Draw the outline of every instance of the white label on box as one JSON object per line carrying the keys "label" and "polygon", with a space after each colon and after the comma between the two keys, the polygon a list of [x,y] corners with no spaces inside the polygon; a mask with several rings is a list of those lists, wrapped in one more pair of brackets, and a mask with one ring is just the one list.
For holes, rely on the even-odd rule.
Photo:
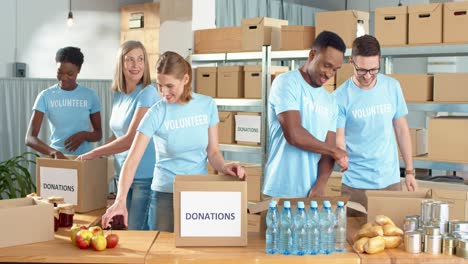
{"label": "white label on box", "polygon": [[78,177],[76,169],[72,169],[49,167],[40,167],[40,197],[46,198],[52,196],[59,196],[63,197],[66,203],[77,205],[78,201]]}
{"label": "white label on box", "polygon": [[236,123],[235,130],[235,140],[238,141],[253,142],[260,143],[260,132],[261,120],[260,116],[240,115],[235,115],[235,122]]}
{"label": "white label on box", "polygon": [[241,192],[213,192],[191,191],[182,191],[180,194],[180,233],[181,237],[241,237]]}

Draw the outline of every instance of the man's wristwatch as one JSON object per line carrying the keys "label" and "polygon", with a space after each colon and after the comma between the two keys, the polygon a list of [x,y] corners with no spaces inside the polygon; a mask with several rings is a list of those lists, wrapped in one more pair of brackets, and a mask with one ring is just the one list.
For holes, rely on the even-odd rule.
{"label": "man's wristwatch", "polygon": [[411,169],[411,170],[406,169],[405,172],[406,175],[411,174],[411,175],[415,175],[415,169]]}

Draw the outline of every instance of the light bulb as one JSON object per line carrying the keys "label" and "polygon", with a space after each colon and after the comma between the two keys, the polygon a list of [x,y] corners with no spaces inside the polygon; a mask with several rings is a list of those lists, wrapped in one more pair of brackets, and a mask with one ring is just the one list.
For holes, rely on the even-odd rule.
{"label": "light bulb", "polygon": [[67,23],[68,27],[71,27],[72,26],[74,21],[73,20],[73,13],[70,11],[68,15]]}

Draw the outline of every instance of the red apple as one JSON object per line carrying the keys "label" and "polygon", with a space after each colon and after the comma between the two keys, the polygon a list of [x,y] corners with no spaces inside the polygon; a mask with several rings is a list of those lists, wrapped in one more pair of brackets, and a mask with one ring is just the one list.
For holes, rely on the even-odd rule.
{"label": "red apple", "polygon": [[76,245],[81,249],[85,249],[89,248],[91,240],[91,239],[93,236],[92,232],[88,230],[80,230],[76,235]]}
{"label": "red apple", "polygon": [[105,237],[101,235],[94,235],[91,240],[91,244],[92,248],[96,251],[101,251],[105,249],[106,249],[107,243],[107,241]]}
{"label": "red apple", "polygon": [[107,241],[107,248],[113,248],[118,244],[119,238],[117,234],[107,234],[105,237]]}
{"label": "red apple", "polygon": [[93,233],[93,236],[99,235],[103,236],[104,235],[103,232],[102,228],[99,226],[94,226],[90,227],[87,229]]}
{"label": "red apple", "polygon": [[77,224],[75,224],[71,227],[70,232],[70,237],[73,244],[74,245],[76,245],[76,234],[81,230],[85,230],[87,229],[86,226]]}

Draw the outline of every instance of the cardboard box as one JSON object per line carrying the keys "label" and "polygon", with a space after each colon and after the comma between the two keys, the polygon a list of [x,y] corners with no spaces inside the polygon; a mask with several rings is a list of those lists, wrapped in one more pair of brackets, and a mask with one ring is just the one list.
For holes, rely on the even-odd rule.
{"label": "cardboard box", "polygon": [[438,188],[432,187],[432,198],[439,201],[443,201],[449,203],[449,216],[450,220],[468,220],[468,192],[467,187],[463,185],[451,184],[446,185],[453,185],[448,188]]}
{"label": "cardboard box", "polygon": [[194,31],[194,53],[201,54],[210,53],[233,52],[237,52],[242,50],[241,41],[241,27],[222,27],[224,28],[207,29]]}
{"label": "cardboard box", "polygon": [[298,50],[311,49],[313,42],[315,38],[315,27],[311,26],[295,26],[281,25],[281,50]]}
{"label": "cardboard box", "polygon": [[[360,36],[365,34],[369,34],[369,13],[360,11],[352,10],[348,10],[346,11],[340,11],[320,12],[315,14],[315,18],[316,36],[323,31],[331,31],[337,33],[343,40],[346,46],[351,49],[353,40],[359,35]],[[359,27],[359,33],[358,30],[358,25]]]}
{"label": "cardboard box", "polygon": [[113,183],[115,176],[115,169],[114,165],[115,159],[114,161],[114,156],[107,156],[107,182],[108,186],[112,181]]}
{"label": "cardboard box", "polygon": [[248,145],[252,145],[256,146],[260,144],[261,136],[261,117],[260,113],[248,112],[238,112],[235,116],[235,141],[239,144]]}
{"label": "cardboard box", "polygon": [[[425,129],[411,128],[409,129],[411,140],[412,152],[412,156],[419,156],[424,155],[428,153],[427,136],[427,130]],[[402,157],[401,152],[399,147],[398,145],[399,156]]]}
{"label": "cardboard box", "polygon": [[434,75],[434,102],[464,102],[468,101],[468,88],[466,85],[468,82],[468,73],[440,73]]}
{"label": "cardboard box", "polygon": [[325,191],[325,196],[341,196],[342,177],[342,173],[338,172],[332,172],[328,180]]}
{"label": "cardboard box", "polygon": [[330,93],[333,93],[336,87],[334,86],[336,85],[323,85],[323,88]]}
{"label": "cardboard box", "polygon": [[196,86],[197,93],[203,94],[214,98],[216,97],[217,83],[217,67],[198,67],[196,70],[196,82],[195,86]]}
{"label": "cardboard box", "polygon": [[54,239],[54,221],[53,204],[41,203],[37,204],[33,198],[20,198],[18,199],[10,199],[0,200],[0,218],[2,222],[1,229],[3,239],[0,240],[0,248],[25,244],[41,242],[52,240]]}
{"label": "cardboard box", "polygon": [[246,179],[247,183],[247,195],[248,201],[260,201],[261,199],[261,180],[263,173],[262,167],[261,164],[245,163],[241,163],[241,164],[248,175]]}
{"label": "cardboard box", "polygon": [[213,174],[211,175],[217,174],[217,172],[212,165],[208,162],[207,163],[207,170],[208,174]]}
{"label": "cardboard box", "polygon": [[242,50],[245,51],[260,51],[263,45],[271,45],[272,50],[279,50],[281,44],[281,40],[280,36],[281,32],[281,25],[288,25],[288,21],[266,17],[255,17],[253,18],[245,18],[241,20]]}
{"label": "cardboard box", "polygon": [[92,160],[69,160],[45,158],[39,157],[36,161],[36,175],[37,191],[38,195],[46,198],[50,196],[59,196],[64,197],[66,203],[76,204],[76,212],[82,213],[106,207],[108,190],[107,179],[107,159],[103,158]]}
{"label": "cardboard box", "polygon": [[384,7],[375,9],[375,35],[379,42],[381,46],[402,46],[408,44],[408,6],[399,6],[397,7]]}
{"label": "cardboard box", "polygon": [[261,215],[259,214],[247,214],[248,224],[248,232],[260,232],[261,224]]}
{"label": "cardboard box", "polygon": [[139,14],[143,16],[142,20],[144,28],[160,28],[160,3],[143,3],[145,4],[140,4],[124,6],[120,7],[121,13],[121,31],[128,30],[130,29],[130,23],[132,16],[135,16],[135,14]]}
{"label": "cardboard box", "polygon": [[220,110],[219,115],[219,119],[220,121],[218,127],[218,133],[219,143],[224,144],[231,144],[235,143],[234,140],[234,118],[235,112],[221,112]]}
{"label": "cardboard box", "polygon": [[176,247],[183,246],[247,246],[247,182],[238,180],[236,177],[221,175],[176,175],[174,185],[174,219],[175,243]]}
{"label": "cardboard box", "polygon": [[408,44],[433,44],[442,43],[442,3],[433,3],[435,4],[416,5],[408,6],[409,19],[408,40]]}
{"label": "cardboard box", "polygon": [[433,75],[423,74],[389,74],[390,77],[397,79],[400,83],[401,88],[405,98],[405,101],[410,102],[425,102],[433,100],[433,85],[434,79]]}
{"label": "cardboard box", "polygon": [[444,3],[443,28],[443,43],[468,43],[468,2],[464,1],[465,2],[450,2]]}
{"label": "cardboard box", "polygon": [[367,190],[366,195],[368,200],[367,217],[367,222],[375,222],[375,216],[382,214],[391,218],[398,227],[403,228],[405,216],[410,215],[420,215],[420,205],[422,200],[429,198],[431,198],[431,194],[430,190],[424,190],[416,192],[392,191],[388,191],[374,190],[376,191]]}
{"label": "cardboard box", "polygon": [[244,89],[244,77],[243,66],[224,66],[218,67],[217,78],[217,97],[222,98],[243,98],[244,94],[243,95]]}
{"label": "cardboard box", "polygon": [[353,76],[354,72],[354,66],[350,63],[343,63],[341,67],[336,73],[336,88],[338,88],[346,81],[351,77]]}
{"label": "cardboard box", "polygon": [[[244,98],[262,98],[261,89],[262,91],[262,65],[245,65],[244,68]],[[270,73],[271,71],[272,80],[278,75],[288,71],[290,67],[284,66],[271,66]]]}
{"label": "cardboard box", "polygon": [[438,118],[434,118],[429,121],[429,126],[428,130],[429,136],[428,145],[429,157],[432,159],[453,162],[462,162],[467,163],[468,159],[467,153],[468,147],[468,139],[467,135],[468,127],[468,117],[440,117]]}

